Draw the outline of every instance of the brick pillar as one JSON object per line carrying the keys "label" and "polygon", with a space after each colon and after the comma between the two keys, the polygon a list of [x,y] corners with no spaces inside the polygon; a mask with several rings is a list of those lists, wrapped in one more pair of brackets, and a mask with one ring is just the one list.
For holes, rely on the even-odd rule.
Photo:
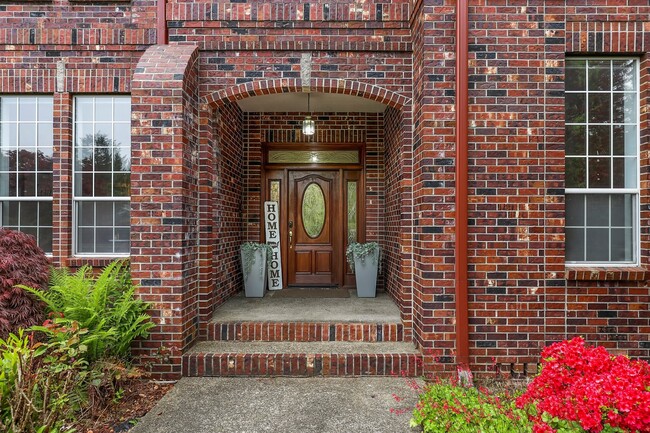
{"label": "brick pillar", "polygon": [[155,377],[169,379],[181,377],[181,354],[198,336],[198,293],[199,281],[198,264],[199,252],[198,237],[199,215],[198,185],[199,171],[198,132],[199,127],[198,66],[198,49],[194,46],[151,46],[142,57],[134,73],[132,84],[132,114],[131,237],[131,267],[134,283],[139,285],[139,294],[142,299],[153,304],[150,312],[158,325],[147,340],[134,350],[142,365],[149,365]]}
{"label": "brick pillar", "polygon": [[435,355],[437,362],[430,356],[425,357],[428,369],[452,371],[455,367],[455,280],[455,260],[454,256],[455,238],[455,166],[455,124],[454,101],[455,79],[455,22],[449,18],[455,16],[456,2],[451,0],[438,1],[424,0],[419,5],[412,20],[413,48],[413,124],[413,201],[414,205],[413,282],[413,305],[414,339],[423,348],[425,355]]}
{"label": "brick pillar", "polygon": [[72,97],[69,92],[54,93],[53,138],[54,136],[53,169],[53,256],[55,266],[67,266],[67,260],[72,254],[72,244],[71,235],[73,230],[72,225],[72,155],[73,151],[72,124]]}

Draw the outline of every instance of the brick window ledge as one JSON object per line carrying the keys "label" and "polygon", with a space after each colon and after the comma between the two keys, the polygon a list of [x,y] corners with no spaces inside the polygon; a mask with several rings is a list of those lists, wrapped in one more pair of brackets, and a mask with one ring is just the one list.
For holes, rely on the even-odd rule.
{"label": "brick window ledge", "polygon": [[67,261],[66,266],[70,268],[78,268],[86,264],[98,269],[102,268],[109,265],[113,261],[121,259],[128,259],[128,257],[70,257]]}
{"label": "brick window ledge", "polygon": [[643,267],[566,267],[565,274],[567,280],[586,281],[645,281],[650,280],[650,269]]}

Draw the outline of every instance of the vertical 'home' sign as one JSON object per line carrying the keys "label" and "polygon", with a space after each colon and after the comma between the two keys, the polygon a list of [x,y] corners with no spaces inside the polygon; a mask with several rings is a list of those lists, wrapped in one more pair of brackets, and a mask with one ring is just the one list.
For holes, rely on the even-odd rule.
{"label": "vertical 'home' sign", "polygon": [[282,271],[280,245],[279,220],[279,214],[278,203],[274,201],[264,201],[266,243],[271,246],[271,259],[268,263],[268,282],[269,290],[278,290],[282,289]]}

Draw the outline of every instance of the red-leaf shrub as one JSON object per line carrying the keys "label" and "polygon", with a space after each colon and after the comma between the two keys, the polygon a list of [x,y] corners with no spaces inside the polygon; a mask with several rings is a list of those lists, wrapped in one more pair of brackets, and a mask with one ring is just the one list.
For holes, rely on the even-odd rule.
{"label": "red-leaf shrub", "polygon": [[18,231],[13,231],[0,228],[0,338],[5,338],[10,332],[14,332],[18,329],[42,323],[43,315],[42,305],[32,295],[17,287],[18,284],[36,288],[46,288],[49,278],[49,271],[50,263],[44,252],[37,245],[35,239],[31,236]]}
{"label": "red-leaf shrub", "polygon": [[613,356],[601,347],[586,346],[582,338],[575,338],[571,340],[556,343],[544,349],[542,353],[542,368],[540,373],[528,387],[527,391],[517,399],[517,404],[520,408],[527,407],[532,409],[536,432],[554,432],[561,427],[566,429],[568,423],[580,426],[585,432],[596,433],[603,431],[642,432],[650,432],[650,366],[645,361],[633,361],[624,356]]}

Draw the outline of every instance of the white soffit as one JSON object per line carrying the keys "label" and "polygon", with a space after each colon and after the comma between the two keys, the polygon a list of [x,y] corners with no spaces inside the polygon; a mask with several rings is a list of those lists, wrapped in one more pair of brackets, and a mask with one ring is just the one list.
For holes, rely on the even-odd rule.
{"label": "white soffit", "polygon": [[[322,113],[329,112],[359,112],[380,113],[384,112],[387,106],[378,102],[360,97],[343,94],[317,93],[311,93],[310,102],[310,111]],[[307,112],[307,93],[280,93],[278,94],[255,96],[236,101],[243,112]]]}

